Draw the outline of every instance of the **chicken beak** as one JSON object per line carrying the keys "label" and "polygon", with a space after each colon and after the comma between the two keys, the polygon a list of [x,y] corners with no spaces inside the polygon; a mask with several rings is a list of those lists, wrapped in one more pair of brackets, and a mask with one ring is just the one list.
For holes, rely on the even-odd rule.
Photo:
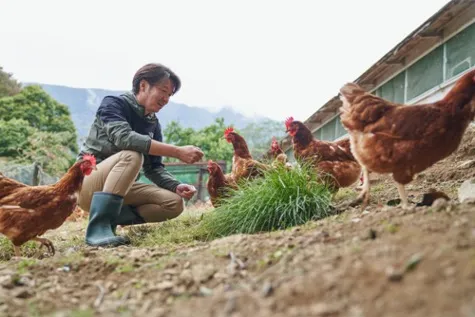
{"label": "chicken beak", "polygon": [[96,171],[98,170],[96,165],[95,167],[94,165],[93,170]]}

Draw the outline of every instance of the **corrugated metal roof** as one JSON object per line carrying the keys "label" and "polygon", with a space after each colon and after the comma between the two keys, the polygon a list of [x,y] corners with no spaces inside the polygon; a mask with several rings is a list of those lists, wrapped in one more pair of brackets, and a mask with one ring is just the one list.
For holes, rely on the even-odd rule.
{"label": "corrugated metal roof", "polygon": [[[471,13],[475,8],[475,1],[471,0],[452,0],[418,27],[374,64],[354,81],[362,86],[364,89],[371,90],[375,88],[385,81],[404,69],[418,57],[423,55],[435,45],[441,42],[444,36],[443,31],[448,22],[457,17],[456,25],[462,25],[475,16]],[[338,95],[332,98],[307,119],[303,122],[313,131],[328,119],[336,115],[341,104]],[[283,150],[287,151],[292,142],[287,135],[281,142]],[[468,13],[464,19],[458,18],[465,13]]]}

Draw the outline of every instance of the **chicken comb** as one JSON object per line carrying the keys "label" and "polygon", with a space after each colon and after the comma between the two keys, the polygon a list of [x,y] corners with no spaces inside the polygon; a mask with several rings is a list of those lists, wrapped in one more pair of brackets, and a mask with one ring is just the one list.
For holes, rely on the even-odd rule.
{"label": "chicken comb", "polygon": [[83,157],[83,161],[89,161],[94,167],[96,164],[96,159],[93,155],[89,154],[85,154]]}
{"label": "chicken comb", "polygon": [[273,135],[272,140],[273,145],[274,143],[278,143],[278,142],[275,136],[274,137]]}
{"label": "chicken comb", "polygon": [[294,119],[291,115],[291,117],[286,118],[285,123],[286,127],[290,126],[290,125],[294,120]]}
{"label": "chicken comb", "polygon": [[224,136],[226,136],[230,133],[235,131],[234,130],[233,127],[229,127],[227,128],[226,128],[224,132]]}

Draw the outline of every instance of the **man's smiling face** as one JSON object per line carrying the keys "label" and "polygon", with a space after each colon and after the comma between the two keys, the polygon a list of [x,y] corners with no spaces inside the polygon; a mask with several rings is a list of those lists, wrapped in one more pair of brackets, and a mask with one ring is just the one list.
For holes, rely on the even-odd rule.
{"label": "man's smiling face", "polygon": [[142,105],[145,109],[145,114],[155,113],[161,110],[168,102],[170,97],[173,93],[173,89],[174,89],[172,81],[169,79],[165,79],[151,86],[147,81],[143,80],[140,85],[140,90],[137,99],[138,103]]}

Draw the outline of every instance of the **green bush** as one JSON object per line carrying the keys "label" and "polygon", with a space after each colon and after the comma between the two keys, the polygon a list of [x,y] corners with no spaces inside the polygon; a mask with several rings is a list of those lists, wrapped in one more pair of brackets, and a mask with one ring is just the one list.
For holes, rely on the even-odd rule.
{"label": "green bush", "polygon": [[13,119],[6,121],[0,118],[0,156],[13,157],[21,155],[23,150],[29,146],[29,137],[35,132],[34,128],[30,127],[27,121],[22,119]]}
{"label": "green bush", "polygon": [[71,137],[71,133],[67,132],[42,132],[37,132],[29,138],[29,144],[27,148],[23,149],[21,157],[17,157],[14,161],[26,164],[30,162],[38,162],[45,172],[52,175],[62,175],[75,162],[75,155],[67,145]]}

